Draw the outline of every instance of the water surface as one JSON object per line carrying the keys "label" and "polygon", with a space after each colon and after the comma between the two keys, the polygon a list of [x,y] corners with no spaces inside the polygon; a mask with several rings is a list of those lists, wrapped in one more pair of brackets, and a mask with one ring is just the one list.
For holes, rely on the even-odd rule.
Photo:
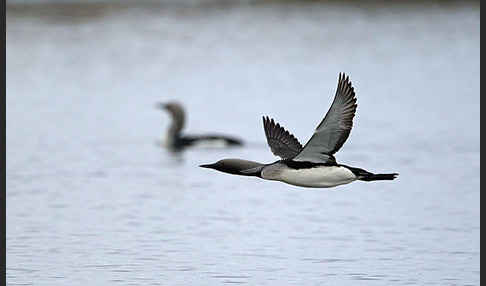
{"label": "water surface", "polygon": [[[359,4],[355,2],[277,3],[204,2],[200,4],[68,4],[22,5],[11,2],[7,5],[6,183],[7,203],[6,252],[8,285],[209,285],[232,284],[265,285],[480,285],[479,77],[479,2],[437,4],[431,3]],[[272,116],[305,143],[331,104],[339,72],[348,72],[357,91],[358,109],[351,136],[336,157],[339,162],[377,172],[400,172],[400,178],[392,182],[358,182],[330,189],[306,189],[252,178],[231,176],[196,167],[223,158],[236,157],[265,162],[276,160],[265,143],[261,115]],[[188,111],[187,133],[203,133],[209,131],[234,134],[249,142],[246,148],[219,150],[199,149],[173,155],[156,144],[162,138],[170,118],[153,107],[156,102],[174,99],[184,103]]]}

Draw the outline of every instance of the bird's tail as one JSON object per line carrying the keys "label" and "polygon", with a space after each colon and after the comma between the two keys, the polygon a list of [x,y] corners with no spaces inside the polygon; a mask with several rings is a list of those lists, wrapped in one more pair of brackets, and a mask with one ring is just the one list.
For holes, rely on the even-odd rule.
{"label": "bird's tail", "polygon": [[365,181],[369,181],[386,180],[394,180],[398,175],[398,173],[380,174],[374,174],[370,173],[370,174],[360,177],[359,180]]}
{"label": "bird's tail", "polygon": [[367,181],[388,180],[394,180],[398,175],[398,173],[378,174],[374,174],[363,169],[346,166],[348,168],[358,177],[358,180]]}

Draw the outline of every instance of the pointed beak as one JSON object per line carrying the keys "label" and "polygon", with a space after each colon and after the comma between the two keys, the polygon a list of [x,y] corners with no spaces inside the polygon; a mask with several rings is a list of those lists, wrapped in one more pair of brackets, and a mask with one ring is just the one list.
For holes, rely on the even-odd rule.
{"label": "pointed beak", "polygon": [[157,103],[156,106],[156,108],[164,110],[165,109],[167,109],[167,104],[163,103]]}
{"label": "pointed beak", "polygon": [[215,169],[215,164],[202,164],[204,165],[199,165],[199,167],[206,168]]}

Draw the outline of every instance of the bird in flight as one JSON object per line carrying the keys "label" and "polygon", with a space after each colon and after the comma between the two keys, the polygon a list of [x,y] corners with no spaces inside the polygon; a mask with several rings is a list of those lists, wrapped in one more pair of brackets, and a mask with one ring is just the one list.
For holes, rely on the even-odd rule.
{"label": "bird in flight", "polygon": [[295,137],[272,119],[263,116],[263,125],[268,144],[273,154],[282,159],[269,164],[239,159],[224,159],[212,164],[199,165],[200,167],[213,169],[230,174],[248,176],[255,176],[267,180],[274,180],[297,186],[316,188],[327,188],[350,183],[357,180],[365,181],[392,180],[397,177],[398,173],[378,174],[372,173],[360,168],[352,167],[337,163],[334,154],[340,149],[347,139],[353,126],[353,120],[357,107],[354,89],[348,76],[340,73],[336,93],[332,104],[324,118],[317,127],[309,141],[303,147]]}

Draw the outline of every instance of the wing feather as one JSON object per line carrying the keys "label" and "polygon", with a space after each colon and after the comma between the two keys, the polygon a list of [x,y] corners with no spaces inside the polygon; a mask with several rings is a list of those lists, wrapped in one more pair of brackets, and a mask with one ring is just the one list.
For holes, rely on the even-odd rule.
{"label": "wing feather", "polygon": [[308,161],[318,163],[324,163],[335,162],[333,155],[340,149],[349,136],[351,130],[353,125],[353,120],[357,107],[354,89],[348,76],[340,73],[336,93],[332,104],[326,115],[317,127],[313,135],[299,154],[295,156],[294,160],[299,161]]}
{"label": "wing feather", "polygon": [[267,142],[270,147],[273,154],[282,158],[282,159],[286,159],[295,157],[302,150],[302,146],[298,140],[290,133],[272,119],[268,117],[263,117],[263,121],[264,129],[267,140]]}

